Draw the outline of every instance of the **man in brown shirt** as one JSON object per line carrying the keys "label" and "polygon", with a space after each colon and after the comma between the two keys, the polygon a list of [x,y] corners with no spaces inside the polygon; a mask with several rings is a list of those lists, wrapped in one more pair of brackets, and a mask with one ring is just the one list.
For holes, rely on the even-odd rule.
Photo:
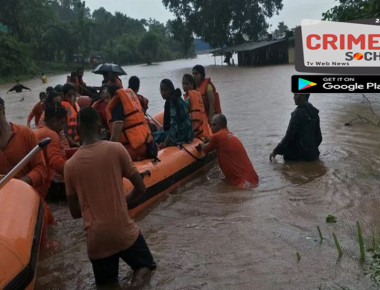
{"label": "man in brown shirt", "polygon": [[83,217],[87,240],[88,255],[92,263],[95,277],[96,285],[102,285],[117,282],[119,257],[123,259],[134,271],[133,286],[143,285],[156,265],[145,241],[137,226],[129,216],[123,186],[123,177],[129,179],[135,187],[129,198],[132,202],[145,192],[145,186],[126,149],[120,143],[99,140],[100,123],[98,114],[93,108],[87,107],[80,111],[79,116],[78,132],[83,145],[65,164],[64,173],[67,197],[71,214],[75,218]]}

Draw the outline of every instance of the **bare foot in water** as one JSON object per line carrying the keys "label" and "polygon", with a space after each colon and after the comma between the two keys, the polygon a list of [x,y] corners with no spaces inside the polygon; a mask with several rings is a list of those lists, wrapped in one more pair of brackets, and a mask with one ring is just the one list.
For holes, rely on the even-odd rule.
{"label": "bare foot in water", "polygon": [[148,268],[146,267],[136,270],[133,276],[131,281],[131,285],[124,289],[129,290],[138,290],[142,289],[144,285],[150,281],[152,275],[152,271]]}

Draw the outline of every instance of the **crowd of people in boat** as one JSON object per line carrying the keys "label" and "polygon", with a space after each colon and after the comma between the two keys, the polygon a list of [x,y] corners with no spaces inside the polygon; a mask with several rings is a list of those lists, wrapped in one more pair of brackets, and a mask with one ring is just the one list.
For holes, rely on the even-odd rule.
{"label": "crowd of people in boat", "polygon": [[[0,174],[5,175],[43,139],[49,137],[52,141],[24,167],[18,173],[16,177],[33,186],[40,195],[45,209],[44,228],[55,220],[48,206],[44,200],[54,177],[64,176],[67,197],[71,213],[74,218],[83,217],[87,236],[88,254],[93,266],[96,284],[100,285],[117,282],[117,264],[120,257],[135,270],[134,285],[143,284],[156,265],[143,236],[128,214],[127,203],[144,194],[146,185],[133,162],[150,158],[157,162],[157,152],[165,147],[197,142],[196,150],[206,153],[217,150],[219,166],[229,182],[241,189],[251,188],[258,184],[258,176],[241,141],[228,130],[227,119],[222,113],[219,95],[213,83],[206,76],[204,66],[195,65],[191,74],[185,74],[182,79],[183,94],[169,79],[163,79],[160,84],[161,97],[165,100],[162,121],[148,115],[149,99],[139,94],[140,80],[136,75],[129,78],[128,88],[124,88],[121,79],[114,72],[105,73],[100,92],[100,98],[96,100],[84,94],[93,96],[94,88],[88,87],[83,80],[83,69],[79,69],[68,77],[66,84],[49,87],[39,95],[40,100],[33,108],[28,117],[26,126],[8,122],[5,113],[6,108],[4,100],[0,97]],[[308,101],[309,94],[296,94],[295,101],[297,108],[293,113],[286,135],[270,155],[271,160],[278,154],[284,155],[285,160],[314,160],[319,158],[318,147],[322,140],[319,125],[318,111]],[[122,181],[123,177],[130,180],[135,188],[126,201]],[[29,128],[33,119],[37,129],[33,131]],[[22,88],[18,83],[14,90]]]}

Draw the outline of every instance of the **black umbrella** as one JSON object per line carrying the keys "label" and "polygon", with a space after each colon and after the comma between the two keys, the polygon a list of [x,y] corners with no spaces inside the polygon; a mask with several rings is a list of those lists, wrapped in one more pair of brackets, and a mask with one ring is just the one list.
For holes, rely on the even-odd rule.
{"label": "black umbrella", "polygon": [[96,67],[93,71],[93,73],[98,74],[103,74],[109,72],[110,72],[114,73],[118,75],[124,75],[128,74],[118,65],[116,64],[104,63],[106,64],[101,64]]}

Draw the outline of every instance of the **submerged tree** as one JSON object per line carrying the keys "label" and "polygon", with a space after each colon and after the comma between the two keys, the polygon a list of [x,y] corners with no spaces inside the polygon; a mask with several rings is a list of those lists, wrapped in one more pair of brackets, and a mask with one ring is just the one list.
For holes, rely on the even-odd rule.
{"label": "submerged tree", "polygon": [[160,47],[159,38],[157,33],[153,31],[149,31],[143,36],[138,45],[138,49],[141,56],[144,62],[149,65],[154,61],[155,61],[159,53]]}
{"label": "submerged tree", "polygon": [[264,34],[268,26],[266,19],[271,17],[282,8],[282,0],[163,0],[163,4],[179,18],[183,19],[183,22],[188,24],[192,31],[215,47],[235,43],[243,42],[242,34],[246,34],[251,39],[257,39],[260,35]]}

